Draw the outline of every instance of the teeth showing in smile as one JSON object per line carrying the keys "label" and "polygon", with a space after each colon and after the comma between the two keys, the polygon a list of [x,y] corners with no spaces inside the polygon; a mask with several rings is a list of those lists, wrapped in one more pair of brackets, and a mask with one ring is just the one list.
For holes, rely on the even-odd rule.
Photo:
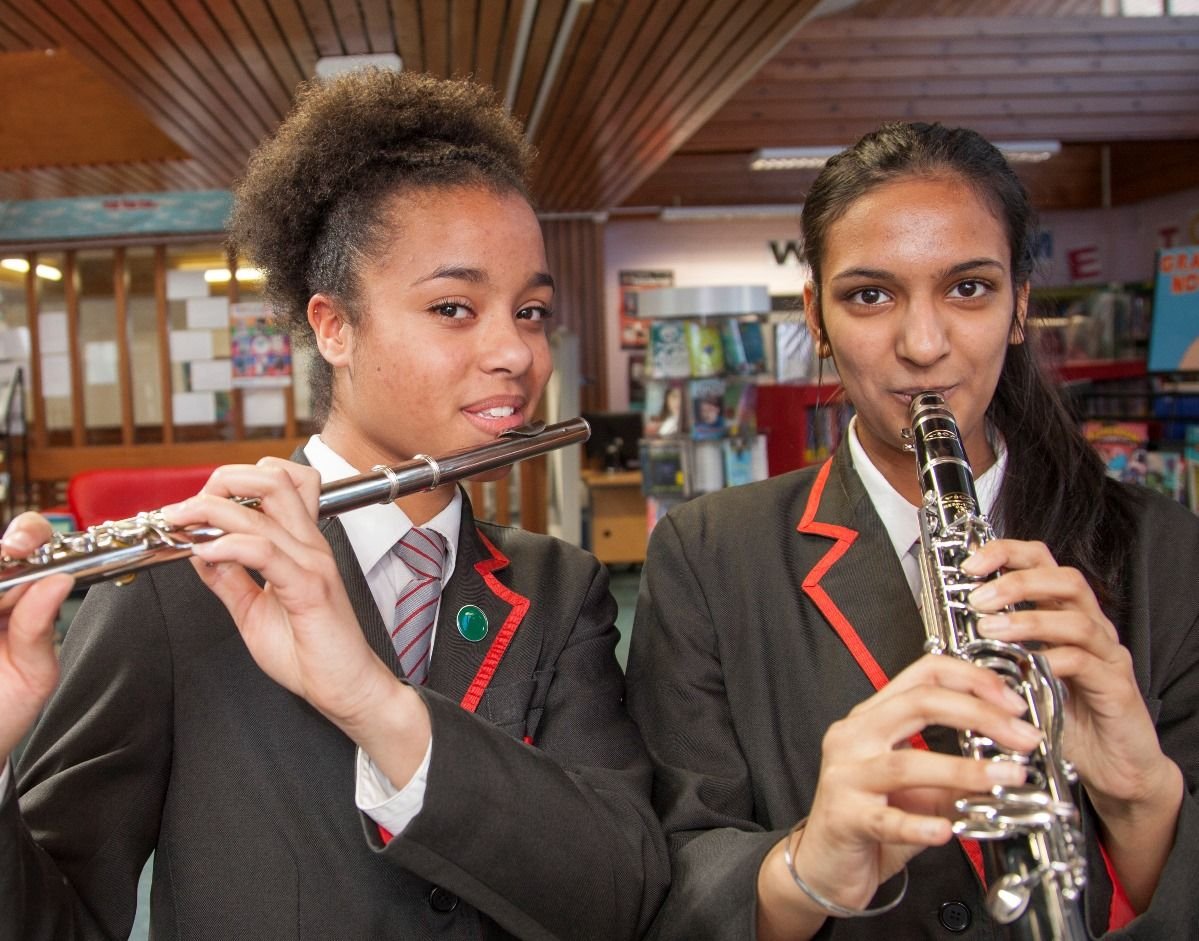
{"label": "teeth showing in smile", "polygon": [[509,406],[499,406],[476,413],[481,417],[491,419],[500,419],[509,417],[514,413],[515,409]]}

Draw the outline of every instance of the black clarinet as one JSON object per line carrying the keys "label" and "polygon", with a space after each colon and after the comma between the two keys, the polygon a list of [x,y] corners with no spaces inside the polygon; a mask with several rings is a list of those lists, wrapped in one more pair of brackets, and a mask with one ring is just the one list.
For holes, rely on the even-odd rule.
{"label": "black clarinet", "polygon": [[981,841],[987,858],[990,882],[986,902],[991,917],[1006,928],[1009,937],[1026,941],[1085,941],[1088,937],[1081,906],[1086,864],[1079,812],[1070,789],[1078,778],[1062,751],[1064,691],[1043,657],[1021,645],[981,637],[977,631],[979,617],[966,598],[983,581],[962,573],[960,565],[974,550],[995,537],[979,506],[973,478],[955,419],[939,393],[926,392],[914,397],[910,406],[911,428],[902,430],[915,454],[923,498],[919,514],[922,550],[920,554],[926,651],[958,657],[999,673],[1027,704],[1026,719],[1044,733],[1038,748],[1028,756],[1006,750],[987,737],[966,729],[958,734],[963,755],[979,760],[1016,762],[1026,766],[1026,783],[1017,787],[994,786],[989,793],[959,799],[953,830],[958,836]]}

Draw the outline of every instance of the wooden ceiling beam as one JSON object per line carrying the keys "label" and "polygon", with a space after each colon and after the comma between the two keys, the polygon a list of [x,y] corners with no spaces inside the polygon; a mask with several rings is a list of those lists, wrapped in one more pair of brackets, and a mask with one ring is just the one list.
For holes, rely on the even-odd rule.
{"label": "wooden ceiling beam", "polygon": [[[160,129],[191,155],[211,162],[214,167],[231,177],[237,173],[244,159],[244,147],[218,138],[228,135],[215,113],[169,70],[156,59],[154,53],[124,27],[114,35],[99,28],[87,17],[63,10],[69,17],[69,23],[50,11],[48,4],[43,1],[25,4],[26,14],[54,39],[54,45],[67,49],[139,103]],[[201,84],[194,75],[193,84]]]}
{"label": "wooden ceiling beam", "polygon": [[295,0],[306,23],[318,58],[342,55],[347,52],[328,4],[326,0]]}
{"label": "wooden ceiling beam", "polygon": [[[280,88],[288,96],[282,106],[284,110],[289,109],[291,98],[297,85],[313,74],[317,55],[305,22],[292,2],[276,2],[265,0],[240,0],[236,7],[245,19],[247,29],[256,39],[262,53],[271,65]],[[234,0],[220,0],[231,4]]]}
{"label": "wooden ceiling beam", "polygon": [[[544,155],[552,147],[553,161],[541,160],[538,193],[555,209],[565,208],[561,192],[576,177],[589,172],[598,149],[596,139],[605,124],[614,119],[644,65],[667,35],[683,0],[662,0],[641,12],[616,0],[600,0],[583,28],[593,49],[604,49],[607,54],[587,62],[573,62],[557,93],[558,107],[551,105],[552,122],[544,122],[539,143]],[[587,115],[587,121],[579,121],[579,115]]]}
{"label": "wooden ceiling beam", "polygon": [[513,114],[523,121],[527,121],[532,111],[540,88],[546,76],[546,72],[559,30],[562,26],[566,10],[566,0],[539,0],[525,56],[524,64],[512,109]]}
{"label": "wooden ceiling beam", "polygon": [[402,59],[403,68],[413,71],[424,71],[424,49],[423,26],[417,5],[410,0],[391,0],[389,7],[398,51]]}
{"label": "wooden ceiling beam", "polygon": [[596,204],[602,206],[617,205],[714,114],[777,50],[802,24],[814,6],[814,0],[789,0],[785,2],[767,2],[751,12],[752,19],[745,29],[733,36],[721,35],[719,44],[713,43],[697,61],[700,70],[689,73],[685,82],[676,83],[665,100],[667,108],[650,115],[646,135],[628,150],[622,173],[604,179]]}

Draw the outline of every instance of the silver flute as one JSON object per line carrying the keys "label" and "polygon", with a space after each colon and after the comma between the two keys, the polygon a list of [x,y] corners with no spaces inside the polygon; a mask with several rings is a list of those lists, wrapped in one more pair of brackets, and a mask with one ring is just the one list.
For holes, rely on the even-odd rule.
{"label": "silver flute", "polygon": [[1021,645],[981,637],[977,631],[980,616],[969,604],[968,595],[984,581],[962,573],[960,565],[973,551],[996,536],[981,511],[957,423],[940,393],[926,392],[914,397],[910,405],[910,429],[902,429],[915,454],[923,499],[919,513],[921,538],[922,606],[927,651],[951,655],[997,672],[1027,704],[1026,719],[1043,733],[1042,741],[1029,756],[1013,752],[971,729],[958,732],[962,754],[978,760],[1015,762],[1026,766],[1026,783],[1017,787],[995,786],[990,792],[958,799],[954,833],[983,843],[989,864],[988,911],[1012,939],[1082,941],[1088,937],[1080,903],[1087,872],[1079,813],[1070,788],[1078,778],[1062,751],[1065,691],[1042,656]]}
{"label": "silver flute", "polygon": [[[72,574],[78,587],[106,580],[129,581],[142,569],[190,556],[195,545],[220,538],[225,533],[214,527],[176,527],[164,520],[161,510],[149,510],[129,518],[97,524],[81,532],[57,533],[27,559],[0,558],[0,596],[20,585],[58,573]],[[321,487],[317,517],[324,518],[374,504],[387,504],[404,495],[425,491],[587,440],[591,429],[585,419],[578,417],[550,425],[538,421],[508,430],[492,442],[435,457],[422,454],[396,466],[376,465],[371,473],[346,478]],[[257,498],[233,498],[243,505],[257,507]]]}

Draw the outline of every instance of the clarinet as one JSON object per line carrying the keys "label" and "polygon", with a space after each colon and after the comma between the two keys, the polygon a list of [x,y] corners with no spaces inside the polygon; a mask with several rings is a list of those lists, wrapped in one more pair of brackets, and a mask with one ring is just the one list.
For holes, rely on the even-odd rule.
{"label": "clarinet", "polygon": [[1042,742],[1028,757],[1002,748],[989,738],[967,729],[958,733],[962,754],[976,760],[1017,762],[1026,766],[1027,781],[1019,787],[995,786],[990,792],[957,800],[954,834],[981,842],[986,852],[991,883],[985,900],[989,914],[1015,939],[1077,941],[1088,938],[1080,902],[1087,873],[1079,813],[1070,789],[1078,777],[1062,751],[1065,691],[1043,657],[1021,645],[980,637],[977,631],[979,617],[966,598],[983,581],[964,574],[959,566],[973,551],[996,536],[978,504],[972,470],[967,460],[956,421],[939,393],[925,392],[914,397],[910,405],[910,428],[902,431],[915,455],[923,499],[919,514],[921,539],[922,607],[927,651],[951,655],[997,672],[1027,703],[1025,718],[1043,732]]}
{"label": "clarinet", "polygon": [[[217,539],[225,533],[215,527],[177,527],[165,521],[160,510],[150,510],[126,519],[100,523],[77,533],[57,533],[27,559],[0,559],[0,597],[17,586],[58,573],[73,574],[77,587],[111,579],[123,585],[143,569],[190,556],[195,545]],[[489,443],[435,457],[419,453],[411,460],[395,466],[378,465],[369,473],[347,478],[322,486],[318,504],[318,518],[324,518],[370,505],[392,503],[401,496],[429,490],[588,439],[591,426],[580,416],[550,426],[538,421],[508,430]],[[236,502],[253,508],[259,504],[256,498],[233,497]]]}

